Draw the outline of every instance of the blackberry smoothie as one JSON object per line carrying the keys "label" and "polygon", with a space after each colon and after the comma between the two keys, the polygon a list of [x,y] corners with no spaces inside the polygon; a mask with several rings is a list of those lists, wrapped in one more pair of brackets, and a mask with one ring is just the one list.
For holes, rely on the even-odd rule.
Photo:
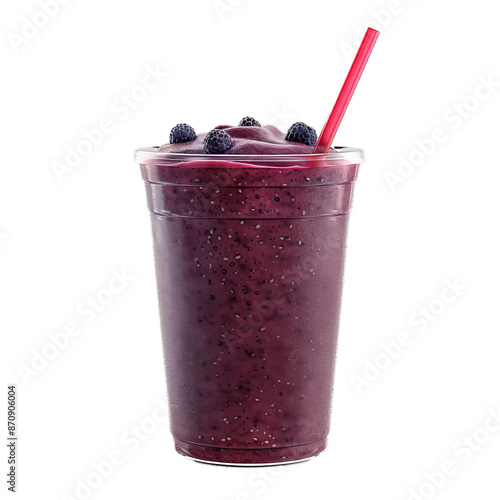
{"label": "blackberry smoothie", "polygon": [[177,451],[199,461],[240,465],[252,465],[294,462],[315,456],[325,448],[329,425],[341,295],[347,224],[354,180],[363,157],[361,149],[341,148],[322,155],[312,155],[314,136],[301,124],[291,139],[272,126],[262,127],[256,121],[236,127],[222,126],[198,136],[185,124],[178,125],[177,136],[163,147],[137,150],[136,159],[141,165],[152,221],[159,302],[172,431]]}

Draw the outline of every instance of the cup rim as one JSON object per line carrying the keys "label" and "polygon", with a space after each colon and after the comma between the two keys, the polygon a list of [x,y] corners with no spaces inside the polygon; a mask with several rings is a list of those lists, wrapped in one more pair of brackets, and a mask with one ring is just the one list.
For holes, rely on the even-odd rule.
{"label": "cup rim", "polygon": [[287,163],[294,162],[302,163],[310,161],[317,162],[320,160],[327,161],[329,166],[333,166],[338,163],[343,165],[347,164],[359,164],[365,161],[365,155],[362,149],[354,147],[341,147],[332,148],[328,153],[294,154],[272,154],[264,155],[258,154],[250,155],[220,154],[182,153],[160,152],[158,147],[146,147],[135,149],[134,161],[141,164],[159,162],[180,163],[192,161],[248,163],[257,162],[259,163],[267,161],[278,162],[282,161]]}

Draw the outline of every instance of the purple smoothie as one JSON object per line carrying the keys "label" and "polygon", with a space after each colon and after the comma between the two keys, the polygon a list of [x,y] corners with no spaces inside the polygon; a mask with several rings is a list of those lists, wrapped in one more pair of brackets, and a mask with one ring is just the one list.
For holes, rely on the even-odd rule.
{"label": "purple smoothie", "polygon": [[353,185],[363,152],[346,148],[319,158],[311,154],[312,147],[285,141],[277,128],[269,127],[223,127],[234,139],[230,155],[204,155],[201,144],[204,134],[188,144],[169,144],[158,149],[140,150],[137,155],[146,184],[152,223],[164,353],[168,388],[172,432],[178,452],[201,461],[235,464],[261,464],[293,462],[315,456],[325,448],[329,426],[348,216]]}

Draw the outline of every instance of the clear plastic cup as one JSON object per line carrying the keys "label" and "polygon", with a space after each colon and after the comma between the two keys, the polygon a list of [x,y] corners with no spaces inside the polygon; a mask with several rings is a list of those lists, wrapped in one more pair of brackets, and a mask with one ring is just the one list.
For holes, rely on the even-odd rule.
{"label": "clear plastic cup", "polygon": [[162,153],[155,147],[135,151],[145,183],[152,224],[160,311],[172,433],[178,453],[203,462],[236,465],[282,464],[308,459],[324,450],[330,425],[330,415],[343,277],[346,234],[353,190],[359,164],[364,161],[363,151],[352,148],[340,148],[327,154],[295,155],[198,155]]}

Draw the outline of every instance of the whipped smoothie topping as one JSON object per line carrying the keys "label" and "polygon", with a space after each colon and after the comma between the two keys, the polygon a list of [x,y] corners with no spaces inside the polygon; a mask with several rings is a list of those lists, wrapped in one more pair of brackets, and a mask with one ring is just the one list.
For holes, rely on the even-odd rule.
{"label": "whipped smoothie topping", "polygon": [[160,152],[175,153],[198,154],[264,155],[292,155],[311,154],[317,141],[317,135],[315,130],[302,122],[293,123],[286,135],[273,125],[261,126],[259,122],[251,117],[245,117],[240,121],[238,126],[220,125],[208,132],[197,134],[191,126],[184,123],[178,124],[170,132],[170,143],[162,145],[159,149]]}

